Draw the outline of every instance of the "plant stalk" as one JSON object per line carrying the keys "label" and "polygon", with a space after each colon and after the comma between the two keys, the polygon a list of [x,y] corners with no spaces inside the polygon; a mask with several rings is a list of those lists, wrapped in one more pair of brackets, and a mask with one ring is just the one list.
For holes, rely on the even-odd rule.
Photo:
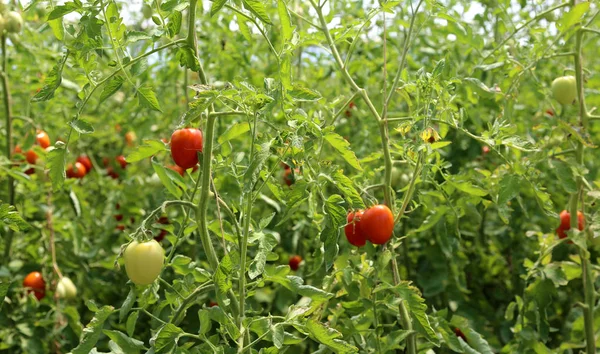
{"label": "plant stalk", "polygon": [[[8,57],[6,47],[6,36],[2,35],[1,39],[2,55],[2,72],[1,79],[2,85],[4,106],[5,110],[6,140],[6,155],[9,161],[12,161],[12,153],[13,149],[12,142],[12,101],[10,91],[8,75],[7,69],[8,65]],[[5,247],[3,261],[4,264],[8,264],[11,250],[14,232],[9,228],[5,240]],[[9,174],[7,178],[8,198],[8,204],[14,206],[15,201],[14,178]]]}

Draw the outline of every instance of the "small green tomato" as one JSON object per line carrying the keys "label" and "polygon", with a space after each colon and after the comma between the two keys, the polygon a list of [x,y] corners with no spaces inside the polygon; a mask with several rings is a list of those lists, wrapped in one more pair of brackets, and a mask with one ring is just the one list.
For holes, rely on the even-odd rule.
{"label": "small green tomato", "polygon": [[59,281],[57,285],[56,290],[57,295],[59,298],[68,299],[72,299],[76,297],[77,293],[77,289],[73,282],[67,277],[62,277]]}
{"label": "small green tomato", "polygon": [[554,97],[557,101],[563,105],[571,104],[575,101],[577,92],[576,83],[575,77],[571,76],[564,76],[555,79],[552,83],[551,87]]}

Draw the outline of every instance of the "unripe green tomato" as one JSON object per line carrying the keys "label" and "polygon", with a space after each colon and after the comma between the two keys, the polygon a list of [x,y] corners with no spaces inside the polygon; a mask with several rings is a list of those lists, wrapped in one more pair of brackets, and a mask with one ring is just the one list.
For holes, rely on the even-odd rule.
{"label": "unripe green tomato", "polygon": [[124,260],[126,272],[130,280],[137,285],[147,285],[153,283],[158,277],[162,270],[164,262],[164,250],[158,242],[154,240],[151,240],[146,242],[140,243],[137,241],[132,241],[127,247],[124,253]]}
{"label": "unripe green tomato", "polygon": [[557,101],[563,105],[572,104],[575,100],[577,92],[576,83],[575,77],[571,76],[565,76],[557,78],[553,81],[551,87],[554,97]]}
{"label": "unripe green tomato", "polygon": [[62,277],[59,281],[56,288],[57,295],[59,298],[68,299],[72,299],[76,297],[77,293],[77,289],[73,282],[67,277]]}
{"label": "unripe green tomato", "polygon": [[391,184],[392,182],[392,187],[397,188],[399,187],[398,183],[399,184],[401,180],[401,176],[402,174],[401,170],[396,167],[393,167],[392,170],[392,177]]}
{"label": "unripe green tomato", "polygon": [[21,31],[23,24],[23,20],[21,16],[18,12],[13,11],[9,11],[5,16],[5,28],[7,32],[12,33],[18,33]]}
{"label": "unripe green tomato", "polygon": [[145,19],[148,19],[152,17],[153,12],[151,6],[147,4],[144,4],[142,8],[142,13]]}

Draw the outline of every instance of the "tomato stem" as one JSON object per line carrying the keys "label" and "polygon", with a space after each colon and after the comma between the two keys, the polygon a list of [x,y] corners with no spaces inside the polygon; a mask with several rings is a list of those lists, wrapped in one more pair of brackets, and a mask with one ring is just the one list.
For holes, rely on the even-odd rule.
{"label": "tomato stem", "polygon": [[[7,68],[8,58],[6,47],[6,36],[2,35],[1,39],[2,55],[2,69],[1,78],[3,93],[3,98],[5,111],[6,127],[6,155],[9,161],[12,160],[12,152],[13,148],[12,143],[12,101],[10,91]],[[14,232],[9,228],[6,236],[3,263],[8,264],[11,250]],[[8,204],[14,206],[15,202],[14,180],[10,173],[7,177],[8,195]]]}

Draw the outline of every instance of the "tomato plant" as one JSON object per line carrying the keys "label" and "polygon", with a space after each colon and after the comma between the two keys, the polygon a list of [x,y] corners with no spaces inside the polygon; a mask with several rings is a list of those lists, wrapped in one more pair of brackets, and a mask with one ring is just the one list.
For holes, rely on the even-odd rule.
{"label": "tomato plant", "polygon": [[0,352],[13,353],[422,353],[597,353],[598,317],[600,193],[598,116],[600,7],[594,1],[264,0],[75,1],[0,1]]}

